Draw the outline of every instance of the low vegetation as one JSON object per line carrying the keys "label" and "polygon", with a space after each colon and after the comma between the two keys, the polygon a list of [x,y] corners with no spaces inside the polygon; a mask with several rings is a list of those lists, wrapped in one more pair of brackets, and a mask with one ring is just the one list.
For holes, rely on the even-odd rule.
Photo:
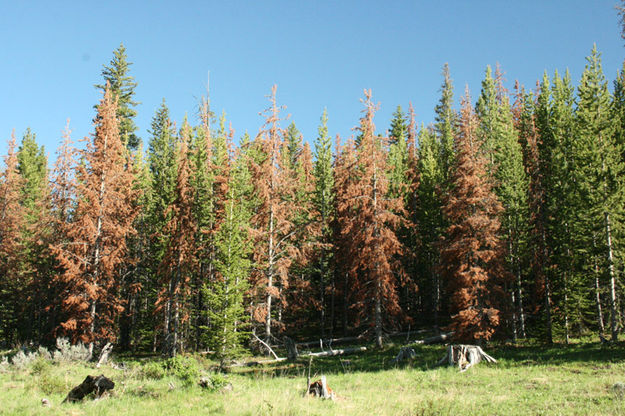
{"label": "low vegetation", "polygon": [[[15,415],[70,415],[114,414],[137,415],[172,414],[311,415],[353,415],[372,414],[405,415],[494,415],[557,414],[561,415],[594,414],[610,415],[622,414],[625,403],[625,347],[619,344],[607,345],[579,341],[575,344],[546,347],[538,344],[506,345],[490,345],[484,349],[498,360],[497,364],[480,364],[461,374],[457,368],[434,366],[446,352],[445,346],[412,345],[417,355],[415,359],[398,366],[391,362],[401,348],[399,343],[358,355],[314,358],[311,369],[312,381],[324,374],[337,397],[333,402],[304,396],[309,359],[302,358],[293,362],[280,362],[272,365],[232,367],[229,373],[215,373],[219,363],[203,356],[179,356],[173,359],[154,357],[114,357],[114,363],[97,369],[82,360],[73,363],[46,358],[40,355],[25,365],[12,365],[10,358],[0,373],[0,413]],[[87,376],[102,373],[114,380],[115,389],[101,400],[88,400],[74,404],[60,404],[70,390]],[[199,386],[200,377],[209,382]],[[50,405],[41,404],[44,398]]]}

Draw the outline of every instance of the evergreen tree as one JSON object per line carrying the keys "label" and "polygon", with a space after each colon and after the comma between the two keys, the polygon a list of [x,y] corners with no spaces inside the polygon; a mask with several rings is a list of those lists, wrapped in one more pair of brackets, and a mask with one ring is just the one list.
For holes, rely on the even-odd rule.
{"label": "evergreen tree", "polygon": [[396,213],[403,214],[403,200],[388,194],[387,159],[385,152],[386,140],[376,135],[373,120],[375,107],[371,100],[371,92],[365,89],[365,114],[361,120],[359,129],[361,140],[357,147],[357,156],[356,163],[351,173],[354,177],[342,191],[339,201],[339,209],[345,213],[346,208],[343,204],[349,204],[352,217],[347,219],[341,231],[341,239],[345,240],[351,258],[349,272],[352,276],[353,285],[350,289],[357,304],[358,318],[363,319],[372,332],[377,346],[382,347],[384,327],[393,324],[390,318],[402,315],[397,292],[398,283],[397,274],[393,272],[402,266],[395,259],[402,253],[403,248],[395,233],[401,223],[401,217]]}
{"label": "evergreen tree", "polygon": [[610,323],[612,340],[616,341],[618,336],[617,319],[615,254],[614,229],[619,229],[623,211],[623,176],[622,143],[615,142],[614,127],[612,116],[611,97],[607,87],[607,82],[602,71],[600,55],[594,45],[591,54],[588,58],[578,89],[578,104],[576,114],[577,139],[575,143],[575,178],[580,187],[580,196],[587,205],[584,219],[588,221],[585,235],[594,234],[603,238],[597,238],[596,245],[602,257],[600,261],[602,274],[608,279],[610,310]]}
{"label": "evergreen tree", "polygon": [[137,129],[134,119],[137,113],[134,107],[140,103],[133,100],[137,84],[129,73],[129,68],[132,63],[128,61],[125,47],[122,42],[119,47],[113,52],[113,57],[108,66],[105,65],[102,71],[102,76],[105,83],[95,86],[103,92],[108,84],[114,97],[118,102],[117,116],[119,120],[119,134],[122,141],[130,150],[136,150],[141,140],[135,133]]}
{"label": "evergreen tree", "polygon": [[20,202],[24,219],[21,237],[24,250],[23,254],[24,265],[22,294],[20,298],[28,300],[22,303],[22,315],[20,319],[25,324],[20,326],[20,339],[25,340],[41,339],[45,318],[43,313],[45,293],[49,284],[48,279],[53,264],[49,246],[52,240],[52,233],[50,211],[50,189],[48,185],[48,178],[47,159],[44,153],[44,148],[38,145],[33,133],[27,128],[17,153],[18,165],[18,170],[23,180]]}
{"label": "evergreen tree", "polygon": [[442,166],[440,144],[431,130],[422,127],[419,133],[418,157],[416,169],[419,176],[419,182],[416,189],[415,220],[415,225],[418,231],[419,244],[418,257],[418,269],[421,276],[419,280],[420,291],[424,304],[421,309],[430,313],[434,326],[439,327],[441,304],[441,287],[439,267],[440,260],[439,243],[444,227],[444,220],[442,210],[441,190],[444,175]]}
{"label": "evergreen tree", "polygon": [[[276,86],[273,86],[270,98],[271,106],[265,111],[266,117],[265,125],[255,140],[259,150],[257,163],[253,163],[253,181],[256,192],[257,205],[252,221],[252,234],[255,240],[254,260],[256,264],[252,279],[252,290],[255,298],[252,314],[255,321],[264,323],[264,336],[268,342],[272,335],[272,327],[281,325],[281,317],[279,313],[285,306],[282,291],[288,288],[289,278],[288,273],[294,257],[297,255],[294,240],[295,231],[291,214],[297,210],[293,205],[294,197],[294,183],[286,154],[285,133],[279,124],[279,108],[276,103]],[[274,308],[274,299],[280,308]]]}
{"label": "evergreen tree", "polygon": [[250,200],[253,191],[250,172],[248,168],[247,156],[244,152],[238,156],[229,172],[227,191],[225,196],[223,221],[215,236],[215,267],[219,277],[209,286],[203,286],[208,305],[208,319],[212,327],[208,335],[208,346],[215,351],[223,364],[225,359],[237,354],[240,350],[243,338],[246,334],[244,324],[245,319],[244,296],[248,288],[248,277],[251,266],[250,257],[252,250],[248,227],[252,214]]}
{"label": "evergreen tree", "polygon": [[24,285],[24,273],[27,271],[23,256],[25,250],[21,236],[21,232],[24,220],[20,203],[21,192],[24,186],[23,179],[18,170],[18,159],[15,150],[16,142],[14,132],[8,143],[8,153],[4,158],[5,168],[0,177],[0,312],[0,328],[5,347],[12,346],[17,340],[21,304],[22,289]]}
{"label": "evergreen tree", "polygon": [[174,200],[167,209],[170,219],[165,226],[163,233],[167,238],[164,256],[159,267],[159,274],[163,284],[156,305],[155,313],[164,312],[164,327],[165,339],[163,345],[165,354],[172,358],[181,351],[183,329],[183,325],[189,318],[189,310],[190,284],[196,261],[195,252],[195,238],[196,224],[192,215],[193,191],[189,184],[191,172],[188,150],[188,146],[190,139],[190,128],[187,124],[182,129],[177,151],[177,176]]}
{"label": "evergreen tree", "polygon": [[[327,122],[328,118],[326,109],[324,109],[318,129],[318,135],[314,144],[314,191],[312,197],[312,201],[314,208],[314,215],[312,219],[316,226],[316,240],[312,243],[316,244],[316,256],[318,260],[314,266],[319,277],[319,301],[321,337],[325,337],[327,314],[327,303],[326,296],[329,284],[331,284],[333,274],[331,268],[333,252],[332,248],[332,231],[331,226],[334,216],[334,184],[333,169],[332,140],[328,133]],[[333,329],[334,323],[332,319],[329,326]],[[334,306],[331,302],[330,311]]]}
{"label": "evergreen tree", "polygon": [[118,120],[116,114],[117,104],[110,91],[106,89],[95,119],[96,130],[91,140],[87,141],[86,149],[81,152],[83,163],[77,166],[76,173],[77,204],[71,222],[64,231],[68,240],[52,247],[56,257],[63,267],[63,272],[58,278],[66,287],[62,303],[65,315],[59,331],[72,337],[74,341],[88,342],[92,353],[95,344],[99,344],[116,338],[115,322],[123,308],[119,293],[121,279],[120,268],[127,259],[126,238],[134,232],[133,224],[136,213],[134,179],[126,150],[119,136]]}
{"label": "evergreen tree", "polygon": [[[490,159],[488,169],[495,182],[494,191],[503,207],[500,217],[501,229],[501,237],[507,244],[507,267],[508,272],[517,276],[517,281],[521,281],[521,259],[526,241],[527,227],[527,190],[528,184],[523,163],[523,156],[517,133],[514,124],[508,97],[503,85],[502,74],[498,66],[496,70],[496,78],[492,78],[490,67],[487,67],[486,73],[476,111],[480,121],[478,133],[484,146],[482,150]],[[508,319],[514,340],[518,337],[518,317],[514,290],[507,290],[511,296],[511,305],[512,317]]]}
{"label": "evergreen tree", "polygon": [[441,250],[442,264],[441,268],[452,293],[452,322],[450,327],[457,339],[477,342],[490,339],[500,323],[500,310],[498,305],[501,298],[505,272],[502,266],[503,246],[498,236],[500,225],[498,217],[503,209],[493,191],[487,172],[487,162],[481,150],[483,144],[476,133],[477,120],[470,103],[468,89],[462,104],[460,130],[455,142],[457,152],[454,172],[452,178],[453,186],[444,208],[444,212],[450,222]]}
{"label": "evergreen tree", "polygon": [[435,109],[435,129],[440,145],[440,149],[441,171],[443,175],[442,183],[448,185],[452,168],[454,164],[454,139],[456,135],[456,120],[457,116],[453,108],[453,84],[450,76],[448,63],[443,66],[443,75],[444,79],[441,88],[441,97]]}

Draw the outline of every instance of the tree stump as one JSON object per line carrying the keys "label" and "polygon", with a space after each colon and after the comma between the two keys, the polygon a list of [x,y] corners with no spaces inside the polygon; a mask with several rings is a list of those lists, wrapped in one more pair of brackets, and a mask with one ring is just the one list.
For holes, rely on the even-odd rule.
{"label": "tree stump", "polygon": [[106,363],[113,348],[113,343],[112,345],[110,342],[105,345],[100,354],[98,361],[96,365],[96,368],[100,368],[101,365],[106,364]]}
{"label": "tree stump", "polygon": [[309,385],[308,390],[308,394],[324,399],[334,400],[335,396],[333,391],[327,384],[326,377],[322,375],[321,379],[314,382]]}
{"label": "tree stump", "polygon": [[81,401],[86,396],[94,392],[96,398],[101,397],[105,392],[114,388],[115,384],[114,382],[103,375],[95,376],[88,375],[82,383],[71,390],[63,401],[63,403],[68,402],[74,402]]}
{"label": "tree stump", "polygon": [[397,363],[416,358],[417,355],[414,349],[409,347],[402,347],[397,355],[391,362],[393,363]]}
{"label": "tree stump", "polygon": [[299,356],[296,344],[290,337],[286,336],[284,338],[284,343],[287,350],[287,358],[290,360],[298,359],[296,358]]}
{"label": "tree stump", "polygon": [[463,372],[482,361],[496,363],[497,361],[492,357],[484,352],[479,346],[473,345],[464,345],[449,345],[447,349],[447,354],[436,364],[440,365],[447,361],[450,366],[458,365],[460,372]]}

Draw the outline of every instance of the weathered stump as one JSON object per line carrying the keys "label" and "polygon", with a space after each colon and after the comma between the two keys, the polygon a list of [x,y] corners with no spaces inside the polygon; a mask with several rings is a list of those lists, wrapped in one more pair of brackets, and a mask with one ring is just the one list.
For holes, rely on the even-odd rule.
{"label": "weathered stump", "polygon": [[440,365],[447,361],[450,366],[458,365],[461,372],[463,372],[482,361],[496,363],[497,361],[492,357],[484,352],[479,346],[471,345],[464,345],[448,345],[447,354],[437,363]]}
{"label": "weathered stump", "polygon": [[96,368],[100,368],[100,366],[107,363],[109,356],[113,349],[113,344],[111,343],[107,343],[102,350],[99,357],[98,361],[96,365]]}
{"label": "weathered stump", "polygon": [[395,358],[390,362],[395,363],[397,363],[416,358],[417,355],[414,349],[409,347],[402,347]]}
{"label": "weathered stump", "polygon": [[308,390],[308,394],[314,396],[324,399],[334,400],[335,396],[333,391],[327,384],[326,377],[322,375],[321,379],[314,382],[309,385]]}
{"label": "weathered stump", "polygon": [[289,360],[293,360],[298,358],[299,354],[298,352],[296,343],[290,337],[286,336],[284,338],[284,343],[287,350],[287,357]]}
{"label": "weathered stump", "polygon": [[102,396],[105,392],[114,388],[115,384],[114,382],[103,375],[95,376],[88,375],[82,383],[71,390],[63,401],[63,403],[68,402],[74,402],[81,401],[86,396],[93,393],[97,399]]}

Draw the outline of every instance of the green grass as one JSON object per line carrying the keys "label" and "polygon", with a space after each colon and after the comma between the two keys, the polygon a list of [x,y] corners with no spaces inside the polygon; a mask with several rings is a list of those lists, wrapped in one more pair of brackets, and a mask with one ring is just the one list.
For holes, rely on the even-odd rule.
{"label": "green grass", "polygon": [[[548,347],[537,345],[507,346],[488,346],[485,350],[500,361],[496,364],[481,364],[462,374],[455,368],[433,366],[445,353],[445,346],[414,346],[419,358],[399,368],[390,364],[400,345],[356,355],[313,359],[311,374],[318,378],[323,373],[338,397],[334,402],[301,396],[305,388],[308,359],[304,358],[292,363],[283,362],[268,366],[239,367],[223,377],[233,386],[232,391],[209,391],[185,382],[188,372],[157,359],[127,359],[127,369],[123,371],[107,367],[96,369],[86,365],[54,364],[38,361],[21,370],[12,369],[0,375],[0,414],[15,415],[162,415],[226,414],[231,415],[482,415],[608,415],[625,414],[625,396],[612,388],[616,382],[625,382],[625,344],[603,346],[593,343],[580,343],[569,346],[559,345]],[[60,404],[67,392],[87,375],[102,373],[116,382],[114,392],[104,399],[73,404]],[[213,362],[199,358],[198,369],[201,374],[210,375]],[[51,407],[42,407],[40,400],[45,397],[52,403]],[[170,369],[163,372],[156,370],[159,366]]]}

